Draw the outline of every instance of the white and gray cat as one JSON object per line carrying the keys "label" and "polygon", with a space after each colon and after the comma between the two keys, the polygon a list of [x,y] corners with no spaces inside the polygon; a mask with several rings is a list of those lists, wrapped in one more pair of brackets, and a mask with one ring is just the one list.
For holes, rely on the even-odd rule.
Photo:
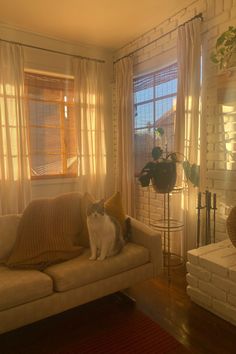
{"label": "white and gray cat", "polygon": [[104,200],[93,203],[88,206],[87,213],[87,223],[89,234],[91,253],[90,260],[103,260],[107,257],[113,256],[120,252],[123,247],[125,243],[122,234],[122,230],[119,222],[114,218],[109,215],[105,212],[104,204]]}

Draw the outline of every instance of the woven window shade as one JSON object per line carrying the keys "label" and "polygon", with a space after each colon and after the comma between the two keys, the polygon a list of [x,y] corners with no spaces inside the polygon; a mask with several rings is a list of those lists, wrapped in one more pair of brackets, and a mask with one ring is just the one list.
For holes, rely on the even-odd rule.
{"label": "woven window shade", "polygon": [[63,78],[37,74],[33,73],[25,73],[25,81],[26,103],[30,132],[31,175],[34,177],[72,175],[76,174],[77,169],[76,148],[75,122],[74,105],[74,84],[73,80]]}
{"label": "woven window shade", "polygon": [[134,80],[134,93],[158,85],[176,79],[177,75],[177,64],[175,63],[171,65],[164,68],[151,73],[140,76]]}

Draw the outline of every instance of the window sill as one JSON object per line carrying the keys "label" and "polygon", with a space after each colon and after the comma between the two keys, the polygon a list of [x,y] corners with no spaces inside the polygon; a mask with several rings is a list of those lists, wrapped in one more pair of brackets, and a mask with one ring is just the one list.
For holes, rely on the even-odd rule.
{"label": "window sill", "polygon": [[45,178],[39,179],[41,178],[31,179],[32,186],[47,185],[64,184],[69,184],[78,182],[80,177],[76,176],[72,177],[66,177],[60,176],[62,177],[55,177]]}

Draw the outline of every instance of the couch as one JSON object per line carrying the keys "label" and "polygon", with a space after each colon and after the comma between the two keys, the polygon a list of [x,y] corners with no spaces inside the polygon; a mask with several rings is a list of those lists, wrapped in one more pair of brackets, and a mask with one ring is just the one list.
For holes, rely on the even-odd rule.
{"label": "couch", "polygon": [[[160,235],[135,219],[131,218],[131,236],[121,253],[113,257],[108,258],[103,261],[89,261],[90,249],[85,247],[81,255],[66,261],[48,266],[42,271],[31,269],[10,269],[4,263],[0,264],[0,333],[6,332],[48,317],[112,293],[130,288],[137,283],[157,276],[162,267],[162,251]],[[10,253],[16,238],[18,226],[22,216],[17,215],[0,216],[0,250],[4,253]],[[0,263],[1,263],[1,251],[0,253]]]}

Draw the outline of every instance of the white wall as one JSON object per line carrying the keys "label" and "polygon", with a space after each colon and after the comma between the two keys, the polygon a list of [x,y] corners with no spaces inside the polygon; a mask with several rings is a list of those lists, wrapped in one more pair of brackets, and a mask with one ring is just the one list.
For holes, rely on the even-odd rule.
{"label": "white wall", "polygon": [[[113,171],[111,167],[113,164],[112,160],[113,156],[112,141],[112,137],[110,133],[112,130],[111,98],[112,72],[112,68],[111,53],[105,49],[95,47],[80,45],[74,43],[70,43],[53,38],[42,36],[38,34],[27,32],[17,28],[15,28],[0,24],[0,38],[11,41],[19,42],[25,44],[67,53],[82,56],[104,60],[105,62],[104,78],[105,86],[105,128],[108,157],[107,164],[108,177],[107,184],[107,192],[108,196],[112,192],[113,186],[113,178],[109,176],[109,171]],[[59,74],[68,75],[72,75],[71,58],[70,56],[52,53],[46,50],[41,50],[25,47],[24,46],[25,64],[27,69],[44,71]],[[44,197],[52,197],[62,193],[78,190],[79,179],[73,178],[64,178],[62,179],[52,179],[32,181],[32,190],[33,198]]]}
{"label": "white wall", "polygon": [[[217,193],[218,203],[216,231],[216,238],[218,241],[227,237],[225,221],[232,206],[236,204],[236,153],[233,152],[231,167],[232,169],[228,170],[225,163],[226,149],[221,143],[223,138],[224,132],[222,128],[222,119],[219,113],[219,108],[217,100],[218,74],[217,66],[210,61],[210,54],[214,47],[217,37],[231,25],[236,26],[236,0],[197,0],[188,7],[179,12],[136,40],[132,42],[115,53],[114,58],[115,60],[140,48],[145,47],[137,51],[134,56],[135,66],[135,74],[139,74],[151,70],[156,67],[161,67],[165,61],[167,65],[175,59],[176,51],[176,47],[177,27],[201,12],[204,18],[203,25],[203,34],[205,56],[206,60],[203,75],[204,99],[204,106],[203,113],[206,124],[205,130],[207,143],[205,154],[207,158],[206,165],[206,185],[209,190]],[[151,219],[157,218],[162,210],[162,199],[154,193],[149,194],[149,191],[145,188],[141,188],[137,182],[136,191],[136,205],[137,217],[142,221],[149,224]],[[117,123],[114,121],[114,131]],[[114,146],[114,155],[116,152],[116,146]],[[163,35],[170,31],[169,35]],[[149,42],[153,44],[146,46]]]}

